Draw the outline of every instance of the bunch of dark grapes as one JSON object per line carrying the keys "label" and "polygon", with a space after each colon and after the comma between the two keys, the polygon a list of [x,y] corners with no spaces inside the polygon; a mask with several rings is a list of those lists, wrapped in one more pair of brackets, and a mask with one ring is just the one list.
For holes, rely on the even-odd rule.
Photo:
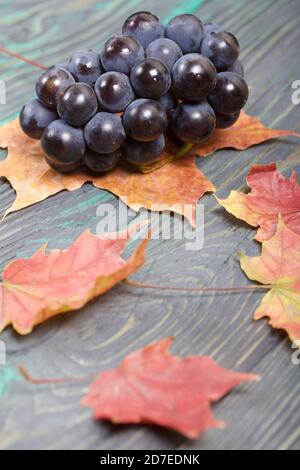
{"label": "bunch of dark grapes", "polygon": [[185,14],[174,17],[165,28],[158,17],[148,12],[139,12],[130,16],[123,25],[122,34],[114,36],[107,40],[99,53],[92,49],[76,52],[65,65],[54,65],[41,74],[36,84],[37,97],[22,108],[20,116],[20,124],[25,133],[32,138],[39,139],[49,165],[60,172],[66,173],[77,169],[82,165],[94,172],[104,172],[113,168],[122,158],[137,166],[155,163],[162,158],[165,145],[165,134],[173,135],[177,142],[200,143],[209,138],[216,128],[227,128],[235,123],[248,98],[248,88],[244,78],[243,68],[239,60],[239,44],[235,36],[213,23],[204,24],[195,15]]}

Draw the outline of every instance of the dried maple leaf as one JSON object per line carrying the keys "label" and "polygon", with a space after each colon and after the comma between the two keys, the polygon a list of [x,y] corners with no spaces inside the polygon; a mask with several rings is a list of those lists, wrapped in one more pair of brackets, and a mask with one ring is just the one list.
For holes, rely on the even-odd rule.
{"label": "dried maple leaf", "polygon": [[[206,192],[215,191],[215,187],[197,168],[193,157],[189,155],[158,170],[153,174],[145,175],[137,171],[118,167],[108,174],[92,177],[82,172],[66,175],[61,175],[50,168],[44,160],[39,141],[32,140],[25,135],[19,125],[18,118],[0,128],[0,148],[8,148],[8,157],[0,163],[0,176],[6,177],[12,185],[16,192],[16,198],[13,204],[6,213],[20,209],[40,201],[60,191],[65,190],[73,191],[80,187],[86,182],[91,181],[96,187],[110,191],[118,196],[130,207],[136,211],[143,207],[150,209],[155,205],[155,210],[171,210],[185,216],[191,224],[195,226],[195,209],[197,201]],[[191,205],[194,211],[189,210]]]}
{"label": "dried maple leaf", "polygon": [[252,146],[280,136],[293,136],[300,137],[300,134],[293,131],[285,130],[277,130],[265,127],[261,122],[259,118],[251,116],[242,111],[238,120],[232,127],[225,129],[217,129],[211,138],[204,143],[199,145],[194,148],[194,153],[202,157],[205,157],[215,152],[216,150],[224,148],[233,148],[237,150],[244,150]]}
{"label": "dried maple leaf", "polygon": [[0,332],[10,323],[19,334],[27,334],[31,332],[34,326],[57,314],[79,309],[92,299],[104,293],[126,277],[134,272],[145,262],[145,240],[141,243],[127,262],[120,255],[124,248],[128,239],[126,234],[118,234],[112,239],[109,234],[105,237],[98,237],[86,231],[66,250],[52,250],[46,255],[44,246],[40,249],[29,259],[17,259],[6,267],[2,275],[3,282],[0,286]]}
{"label": "dried maple leaf", "polygon": [[285,179],[276,169],[276,165],[273,163],[269,165],[257,165],[252,167],[247,178],[247,183],[251,190],[250,194],[246,194],[236,191],[232,191],[227,199],[223,200],[218,199],[219,202],[229,213],[255,227],[260,227],[256,235],[255,240],[262,241],[270,239],[276,231],[278,219],[278,216],[281,215],[286,225],[296,233],[300,234],[300,187],[297,179],[297,175],[294,171],[289,179]]}
{"label": "dried maple leaf", "polygon": [[222,422],[216,421],[212,415],[210,404],[218,400],[239,384],[246,381],[257,380],[257,376],[250,374],[233,372],[219,367],[210,357],[193,356],[182,358],[171,355],[169,349],[173,338],[167,338],[135,352],[126,357],[117,369],[101,373],[91,386],[89,391],[83,400],[83,405],[92,408],[96,419],[110,420],[115,423],[152,423],[173,429],[190,438],[194,438],[207,428],[214,427],[219,428],[225,426]]}
{"label": "dried maple leaf", "polygon": [[282,329],[286,331],[292,341],[300,342],[300,236],[288,228],[280,217],[278,224],[276,234],[269,240],[262,243],[262,253],[260,257],[249,257],[244,255],[240,255],[241,267],[249,278],[270,287],[270,291],[265,295],[260,305],[255,313],[255,319],[260,319],[263,317],[269,317],[271,326],[278,329]]}
{"label": "dried maple leaf", "polygon": [[[217,129],[211,137],[205,143],[195,145],[190,147],[186,155],[194,155],[204,157],[211,155],[217,150],[225,148],[232,148],[238,150],[243,150],[271,139],[283,136],[293,136],[300,137],[300,134],[293,131],[285,130],[277,130],[265,127],[257,117],[253,117],[242,111],[238,120],[234,125],[226,129]],[[147,172],[151,170],[151,167],[154,170],[177,159],[182,153],[180,147],[174,148],[172,154],[167,155],[165,159],[155,164],[144,167]]]}

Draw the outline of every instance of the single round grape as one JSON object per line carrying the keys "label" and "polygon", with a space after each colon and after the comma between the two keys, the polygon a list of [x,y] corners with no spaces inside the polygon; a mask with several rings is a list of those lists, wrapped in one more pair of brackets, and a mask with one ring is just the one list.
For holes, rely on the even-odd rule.
{"label": "single round grape", "polygon": [[220,114],[234,114],[241,110],[245,105],[247,101],[249,93],[248,87],[246,81],[238,74],[231,72],[222,72],[218,74],[218,78],[216,86],[213,92],[208,97],[208,101],[215,111]]}
{"label": "single round grape", "polygon": [[117,35],[107,40],[100,53],[101,61],[105,71],[117,71],[129,75],[133,66],[145,57],[145,53],[141,44],[134,38],[122,35]]}
{"label": "single round grape", "polygon": [[170,148],[174,145],[181,148],[184,144],[184,142],[178,138],[178,137],[175,133],[172,127],[172,124],[170,124],[167,129],[164,135],[165,135],[166,140],[169,142]]}
{"label": "single round grape", "polygon": [[159,102],[147,99],[137,99],[128,106],[123,115],[123,124],[127,135],[133,139],[144,142],[152,141],[158,139],[164,132],[167,126],[167,116],[165,111]]}
{"label": "single round grape", "polygon": [[109,154],[117,150],[122,144],[126,137],[124,128],[120,117],[111,113],[103,112],[99,112],[84,126],[84,136],[87,144],[90,149],[100,154]]}
{"label": "single round grape", "polygon": [[28,103],[24,105],[20,113],[19,119],[20,125],[25,134],[34,139],[40,139],[45,128],[52,122],[58,119],[58,116],[55,110],[50,109],[45,106],[42,102],[37,99],[33,99]]}
{"label": "single round grape", "polygon": [[205,35],[210,33],[213,32],[221,31],[222,29],[222,27],[216,23],[210,22],[206,23],[204,23],[204,33]]}
{"label": "single round grape", "polygon": [[41,140],[41,145],[46,155],[46,159],[50,166],[63,173],[73,171],[80,163],[86,148],[82,129],[73,127],[61,120],[56,120],[49,124],[47,128],[44,131]]}
{"label": "single round grape", "polygon": [[93,172],[100,173],[109,171],[115,167],[122,156],[122,150],[118,148],[115,152],[108,154],[100,154],[95,152],[88,148],[87,149],[83,157],[83,162],[89,170]]}
{"label": "single round grape", "polygon": [[162,106],[165,109],[168,119],[170,119],[172,112],[175,108],[177,104],[177,101],[174,95],[171,91],[168,91],[167,93],[161,96],[158,100],[158,101]]}
{"label": "single round grape", "polygon": [[167,67],[161,62],[155,59],[144,59],[135,65],[132,69],[130,76],[131,83],[137,95],[144,98],[157,99],[159,98],[168,91],[171,85],[171,76]]}
{"label": "single round grape", "polygon": [[220,129],[224,129],[232,126],[238,119],[240,115],[240,111],[234,114],[225,115],[217,114],[216,112],[216,128]]}
{"label": "single round grape", "polygon": [[245,74],[243,66],[240,60],[237,60],[234,64],[229,67],[226,71],[228,71],[236,73],[242,76],[243,78]]}
{"label": "single round grape", "polygon": [[75,171],[80,169],[82,164],[82,160],[81,159],[70,164],[65,164],[55,163],[52,158],[49,157],[45,154],[44,156],[46,161],[51,168],[58,172],[63,174],[72,173]]}
{"label": "single round grape", "polygon": [[97,81],[95,85],[95,92],[101,109],[112,113],[123,112],[130,103],[136,98],[128,76],[122,73],[110,71],[103,74]]}
{"label": "single round grape", "polygon": [[199,50],[200,44],[204,36],[204,30],[203,25],[200,19],[193,15],[189,14],[183,14],[176,16],[170,20],[166,27],[165,32],[165,36],[170,39],[174,41],[179,45],[181,49],[184,54],[195,52]]}
{"label": "single round grape", "polygon": [[87,83],[78,83],[71,85],[59,96],[57,108],[59,116],[69,124],[76,127],[80,127],[87,123],[96,113],[98,108],[98,102],[94,90]]}
{"label": "single round grape", "polygon": [[234,35],[228,32],[224,31],[218,31],[207,34],[202,41],[200,50],[201,54],[210,59],[214,64],[218,72],[219,71],[224,71],[228,69],[238,58],[240,50],[239,44],[237,40]]}
{"label": "single round grape", "polygon": [[75,83],[75,79],[68,70],[55,65],[50,67],[44,72],[40,76],[36,83],[36,92],[39,99],[47,106],[51,108],[55,109],[57,105],[57,100],[60,94],[70,85]]}
{"label": "single round grape", "polygon": [[179,98],[187,100],[198,101],[204,98],[215,88],[217,80],[217,72],[212,62],[208,59],[197,53],[193,53],[185,55],[176,62],[172,68],[173,88],[175,93]]}
{"label": "single round grape", "polygon": [[200,143],[206,140],[211,136],[215,129],[216,121],[215,113],[208,103],[203,102],[201,103],[182,103],[178,105],[173,114],[172,119],[172,127],[174,132],[179,139],[185,142],[194,143]]}
{"label": "single round grape", "polygon": [[183,55],[181,50],[177,43],[167,38],[159,38],[149,44],[146,50],[146,58],[156,59],[160,61],[170,70],[176,61]]}
{"label": "single round grape", "polygon": [[103,72],[103,70],[100,59],[100,55],[92,49],[88,49],[75,52],[69,60],[67,67],[71,74],[75,77],[76,81],[86,83],[91,86],[94,86],[95,82]]}
{"label": "single round grape", "polygon": [[165,139],[162,134],[158,139],[150,142],[140,142],[131,139],[127,139],[123,145],[124,152],[126,157],[127,161],[135,165],[143,165],[150,164],[154,163],[158,161],[162,158],[162,153],[165,147]]}
{"label": "single round grape", "polygon": [[138,40],[142,45],[145,48],[153,41],[164,36],[164,27],[158,17],[151,13],[142,11],[135,13],[128,17],[125,22],[122,29],[122,33]]}

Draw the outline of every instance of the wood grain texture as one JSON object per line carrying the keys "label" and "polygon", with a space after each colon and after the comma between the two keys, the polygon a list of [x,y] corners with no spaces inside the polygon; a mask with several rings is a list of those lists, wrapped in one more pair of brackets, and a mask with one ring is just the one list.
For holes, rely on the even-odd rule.
{"label": "wood grain texture", "polygon": [[[261,292],[237,294],[190,294],[143,291],[120,285],[82,310],[50,321],[39,327],[29,337],[19,337],[8,328],[1,336],[7,347],[7,367],[0,366],[0,448],[5,449],[236,449],[300,449],[300,366],[293,365],[291,344],[283,333],[271,330],[266,321],[252,322],[252,315],[261,298]],[[247,79],[251,89],[247,112],[258,116],[269,126],[300,131],[300,106],[291,105],[292,81],[300,79],[299,46],[299,0],[226,0],[188,1],[170,0],[166,2],[142,1],[73,1],[1,0],[0,44],[46,65],[64,61],[76,48],[84,46],[98,47],[105,38],[119,30],[124,17],[134,10],[145,9],[153,10],[163,18],[185,10],[196,13],[206,21],[214,20],[236,34],[240,40]],[[120,427],[93,421],[89,410],[80,407],[80,400],[87,384],[52,386],[34,386],[16,379],[15,371],[18,364],[26,365],[32,374],[39,377],[79,376],[116,366],[127,353],[168,335],[177,337],[171,351],[177,354],[208,354],[225,367],[256,373],[262,376],[261,383],[244,385],[213,407],[216,417],[227,422],[228,430],[209,430],[198,441],[190,442],[172,432],[144,426]],[[138,281],[176,285],[222,287],[248,284],[240,269],[236,255],[237,249],[252,255],[259,253],[259,245],[253,241],[254,232],[245,224],[236,220],[218,206],[213,196],[206,196],[202,201],[205,207],[205,243],[201,252],[186,251],[184,240],[153,240],[150,244],[147,264],[135,277]],[[96,211],[99,205],[109,201],[117,207],[119,201],[109,193],[98,190],[88,184],[73,193],[61,193],[39,204],[10,215],[0,225],[0,260],[2,268],[15,257],[31,255],[42,243],[49,242],[49,247],[65,247],[87,227],[94,231],[99,220]],[[255,147],[245,152],[219,151],[212,157],[198,161],[198,167],[217,185],[219,197],[226,197],[231,189],[245,190],[245,176],[252,164],[276,162],[280,170],[288,176],[293,169],[300,171],[300,154],[297,139],[288,138]],[[0,105],[1,122],[15,116],[24,102],[32,96],[38,70],[0,53],[1,78],[7,84],[7,105]],[[14,199],[14,193],[7,181],[0,181],[0,208],[3,213]]]}

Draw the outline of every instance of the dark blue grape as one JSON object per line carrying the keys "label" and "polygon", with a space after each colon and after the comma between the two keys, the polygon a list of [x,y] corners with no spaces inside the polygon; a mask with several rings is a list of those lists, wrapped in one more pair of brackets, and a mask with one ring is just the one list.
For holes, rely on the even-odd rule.
{"label": "dark blue grape", "polygon": [[204,33],[205,35],[210,33],[213,32],[221,31],[223,28],[219,25],[215,23],[211,22],[207,22],[209,23],[204,23]]}
{"label": "dark blue grape", "polygon": [[55,163],[52,158],[49,158],[45,153],[45,159],[49,166],[56,171],[63,174],[71,173],[77,170],[80,170],[82,165],[82,161],[81,159],[74,162],[75,163],[65,164]]}
{"label": "dark blue grape", "polygon": [[193,104],[187,103],[179,104],[172,115],[172,127],[175,134],[181,141],[192,143],[200,143],[206,140],[211,136],[215,129],[216,121],[215,113],[207,102]]}
{"label": "dark blue grape", "polygon": [[217,114],[234,114],[241,110],[245,105],[248,98],[249,92],[247,84],[241,76],[232,72],[220,72],[218,76],[217,84],[214,90],[208,97],[209,102]]}
{"label": "dark blue grape", "polygon": [[57,105],[57,100],[60,94],[70,85],[76,83],[74,78],[69,71],[65,69],[55,65],[50,67],[44,72],[40,76],[36,83],[36,92],[39,99],[47,106],[51,108],[55,109]]}
{"label": "dark blue grape", "polygon": [[107,40],[100,53],[101,61],[103,66],[106,71],[117,71],[129,75],[133,66],[145,57],[145,53],[141,44],[134,38],[122,35],[117,35]]}
{"label": "dark blue grape", "polygon": [[176,42],[180,47],[183,53],[185,54],[199,51],[200,43],[204,36],[204,30],[203,25],[200,19],[193,15],[189,14],[184,14],[176,16],[170,20],[166,27],[165,32],[165,36],[170,39]]}
{"label": "dark blue grape", "polygon": [[182,147],[184,144],[184,142],[178,138],[176,134],[175,134],[171,123],[164,134],[167,141],[170,145],[170,149],[173,146]]}
{"label": "dark blue grape", "polygon": [[168,91],[171,85],[171,77],[168,68],[161,62],[155,59],[144,59],[135,65],[132,69],[130,76],[131,83],[137,95],[144,98],[157,99],[159,98]]}
{"label": "dark blue grape", "polygon": [[197,53],[191,53],[183,56],[175,63],[172,69],[173,87],[175,93],[179,98],[187,100],[198,101],[206,97],[215,87],[217,80],[217,73],[215,67],[211,61]]}
{"label": "dark blue grape", "polygon": [[218,72],[219,71],[224,71],[228,69],[238,58],[240,50],[239,44],[237,40],[234,35],[228,32],[222,31],[218,31],[207,34],[202,41],[200,50],[201,54],[210,59],[214,64]]}
{"label": "dark blue grape", "polygon": [[159,38],[149,44],[146,50],[146,57],[149,58],[156,59],[162,62],[170,70],[176,61],[183,55],[181,50],[177,43],[167,38]]}
{"label": "dark blue grape", "polygon": [[82,129],[76,128],[69,125],[62,120],[56,120],[49,124],[47,128],[44,131],[41,140],[41,145],[46,154],[46,159],[50,166],[63,173],[73,171],[80,163],[86,148]]}
{"label": "dark blue grape", "polygon": [[140,142],[131,139],[127,139],[123,145],[124,152],[126,157],[127,161],[135,165],[143,165],[150,164],[154,163],[158,161],[162,158],[162,153],[165,147],[165,139],[162,134],[158,139],[150,142]]}
{"label": "dark blue grape", "polygon": [[122,150],[118,149],[114,152],[110,154],[100,154],[95,152],[88,148],[87,149],[83,157],[83,162],[89,170],[96,173],[100,173],[109,171],[115,167],[119,161],[122,156]]}
{"label": "dark blue grape", "polygon": [[88,49],[75,52],[69,60],[67,67],[71,74],[75,77],[76,81],[86,83],[91,86],[93,86],[98,78],[102,74],[103,70],[100,59],[100,55],[92,49]]}
{"label": "dark blue grape", "polygon": [[167,93],[161,96],[162,97],[158,99],[158,101],[162,106],[165,109],[168,119],[170,119],[172,112],[175,108],[177,104],[177,101],[174,95],[171,91],[168,91]]}
{"label": "dark blue grape", "polygon": [[243,66],[240,60],[237,60],[234,64],[229,67],[226,71],[228,71],[236,73],[242,76],[243,78],[245,74]]}
{"label": "dark blue grape", "polygon": [[240,115],[240,112],[237,112],[237,113],[229,115],[225,115],[217,114],[216,112],[216,128],[223,129],[230,127],[237,121]]}
{"label": "dark blue grape", "polygon": [[125,22],[122,29],[123,34],[133,37],[139,41],[145,49],[153,40],[164,36],[164,27],[158,17],[149,12],[137,12],[128,17]]}
{"label": "dark blue grape", "polygon": [[59,96],[57,108],[59,116],[70,125],[78,127],[82,126],[88,122],[96,113],[98,108],[98,102],[94,90],[87,83],[78,83],[71,85]]}
{"label": "dark blue grape", "polygon": [[84,132],[84,136],[87,144],[90,149],[100,154],[108,154],[117,150],[122,144],[126,137],[121,118],[119,116],[105,112],[99,112],[85,125]]}
{"label": "dark blue grape", "polygon": [[106,72],[98,79],[95,85],[95,92],[97,96],[99,104],[101,109],[114,113],[119,112],[123,112],[130,103],[135,99],[135,95],[129,80],[128,76],[122,73],[118,72]]}
{"label": "dark blue grape", "polygon": [[42,103],[37,99],[33,99],[28,103],[24,105],[20,113],[19,119],[21,127],[25,134],[34,139],[40,139],[45,128],[53,121],[57,120],[58,118],[56,111],[48,108]]}
{"label": "dark blue grape", "polygon": [[167,126],[167,116],[165,110],[158,101],[146,99],[137,99],[128,106],[123,115],[123,123],[127,135],[133,139],[144,142],[152,141],[158,139],[165,130]]}

